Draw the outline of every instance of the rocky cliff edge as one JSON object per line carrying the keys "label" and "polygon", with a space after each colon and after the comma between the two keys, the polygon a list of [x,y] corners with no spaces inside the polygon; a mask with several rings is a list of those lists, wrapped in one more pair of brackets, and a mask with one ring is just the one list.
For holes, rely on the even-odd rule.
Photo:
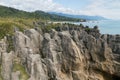
{"label": "rocky cliff edge", "polygon": [[[42,30],[37,28],[33,29],[25,30],[24,33],[19,31],[15,31],[15,35],[13,37],[9,38],[9,36],[6,37],[0,41],[0,80],[120,80],[120,35],[109,35],[107,34],[103,35],[99,33],[99,30],[95,29],[92,30],[88,32],[82,28],[78,28],[64,27],[62,30],[61,28],[53,29],[48,32],[42,32]],[[8,50],[10,45],[9,40],[12,40],[12,42],[14,49],[10,50]]]}

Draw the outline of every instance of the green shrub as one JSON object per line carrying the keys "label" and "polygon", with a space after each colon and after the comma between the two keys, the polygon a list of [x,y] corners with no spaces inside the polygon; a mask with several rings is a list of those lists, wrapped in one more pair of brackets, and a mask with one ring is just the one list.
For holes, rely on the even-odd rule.
{"label": "green shrub", "polygon": [[22,30],[22,33],[25,29],[32,28],[35,26],[31,23],[33,23],[34,19],[30,19],[16,18],[0,18],[0,39],[1,39],[5,36],[9,34],[9,35],[13,35],[14,33],[14,27],[18,27],[21,32]]}
{"label": "green shrub", "polygon": [[12,35],[13,33],[13,28],[12,23],[0,23],[0,39],[7,35],[8,34]]}
{"label": "green shrub", "polygon": [[89,28],[85,28],[85,31],[89,34],[91,30],[91,28],[87,27]]}

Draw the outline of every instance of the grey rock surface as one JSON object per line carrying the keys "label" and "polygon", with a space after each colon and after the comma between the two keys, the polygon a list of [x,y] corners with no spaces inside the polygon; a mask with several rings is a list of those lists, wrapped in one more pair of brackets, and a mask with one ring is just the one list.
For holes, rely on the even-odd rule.
{"label": "grey rock surface", "polygon": [[[27,30],[23,33],[19,31],[15,31],[14,39],[13,41],[15,49],[15,50],[10,52],[9,54],[7,51],[8,46],[7,48],[6,38],[2,39],[0,42],[0,55],[1,73],[1,77],[5,80],[20,80],[20,76],[25,74],[25,72],[28,76],[27,80],[119,80],[120,78],[120,35],[106,35],[108,34],[102,35],[100,34],[98,29],[95,28],[88,33],[84,29],[77,27],[70,27],[66,25],[64,26],[66,27],[59,27],[55,30],[56,29],[53,29],[49,32],[45,33],[43,32],[39,29],[31,29]],[[17,65],[18,69],[15,73],[14,71],[14,65],[15,61],[23,66],[23,68],[18,67]]]}
{"label": "grey rock surface", "polygon": [[12,72],[12,75],[10,76],[12,76],[11,80],[20,80],[20,72],[18,71],[16,72]]}
{"label": "grey rock surface", "polygon": [[3,78],[3,80],[10,80],[11,78],[12,69],[13,63],[13,52],[9,52],[11,53],[2,53],[2,59],[1,70],[1,74]]}

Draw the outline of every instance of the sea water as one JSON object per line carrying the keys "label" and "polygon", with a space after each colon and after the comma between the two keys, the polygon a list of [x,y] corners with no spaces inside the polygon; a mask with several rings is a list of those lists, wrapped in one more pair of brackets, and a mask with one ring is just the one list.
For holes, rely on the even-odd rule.
{"label": "sea water", "polygon": [[85,26],[93,27],[97,25],[99,28],[100,29],[100,33],[105,34],[120,34],[120,20],[103,20],[99,21],[93,21],[81,22],[77,22],[73,24],[83,24]]}

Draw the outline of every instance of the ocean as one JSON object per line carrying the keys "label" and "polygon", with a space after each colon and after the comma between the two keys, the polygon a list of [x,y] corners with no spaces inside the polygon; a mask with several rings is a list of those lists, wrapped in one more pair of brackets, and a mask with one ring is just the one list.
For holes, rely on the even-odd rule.
{"label": "ocean", "polygon": [[105,34],[111,34],[115,35],[116,34],[120,34],[120,20],[103,20],[99,21],[92,21],[82,22],[77,22],[73,24],[80,24],[81,23],[85,26],[88,25],[86,26],[93,27],[97,25],[99,27],[100,31],[100,33]]}

